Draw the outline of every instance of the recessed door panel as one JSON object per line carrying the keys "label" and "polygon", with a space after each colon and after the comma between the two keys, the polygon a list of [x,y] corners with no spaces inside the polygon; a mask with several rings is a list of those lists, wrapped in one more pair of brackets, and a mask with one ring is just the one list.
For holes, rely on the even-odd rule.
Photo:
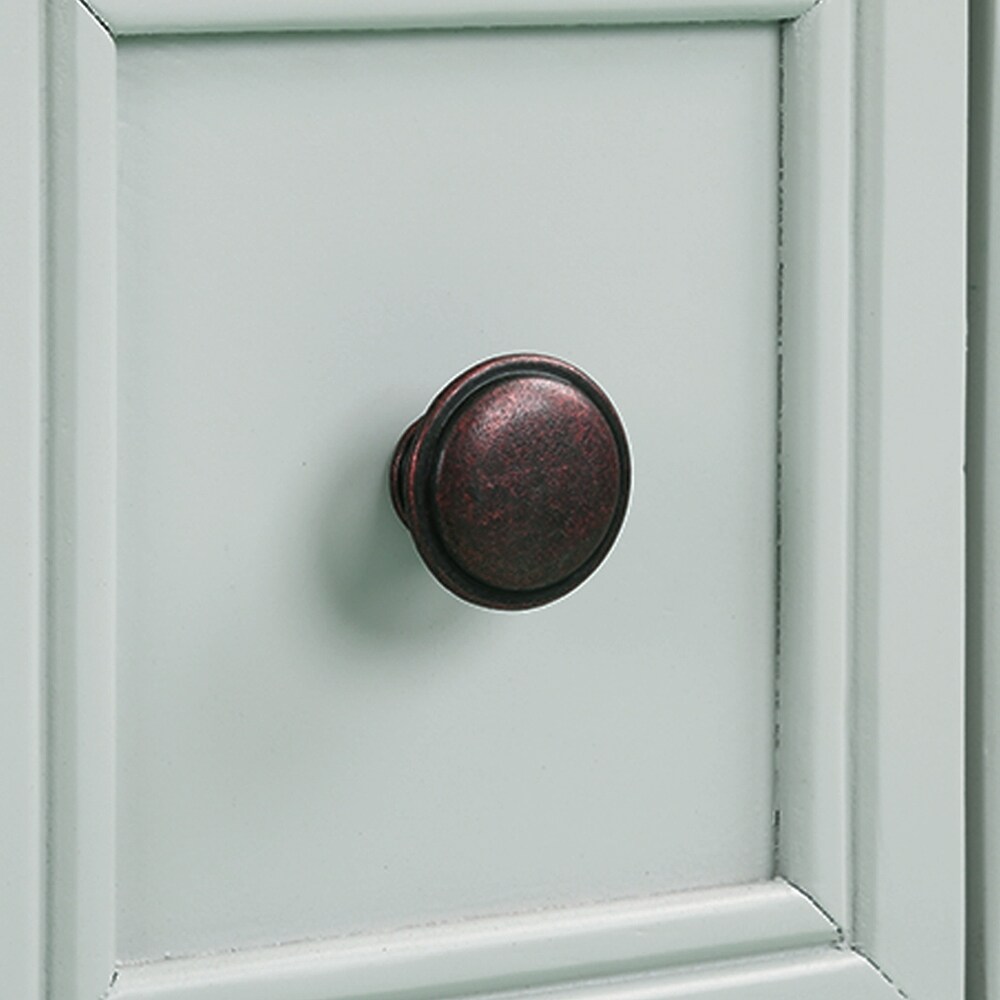
{"label": "recessed door panel", "polygon": [[[778,26],[738,25],[125,39],[119,42],[118,938],[123,960],[155,958],[764,879],[772,875],[778,189]],[[536,612],[494,613],[460,603],[429,576],[390,507],[385,471],[398,434],[442,384],[476,360],[517,349],[556,354],[589,371],[616,402],[635,460],[632,504],[616,549],[583,588]]]}

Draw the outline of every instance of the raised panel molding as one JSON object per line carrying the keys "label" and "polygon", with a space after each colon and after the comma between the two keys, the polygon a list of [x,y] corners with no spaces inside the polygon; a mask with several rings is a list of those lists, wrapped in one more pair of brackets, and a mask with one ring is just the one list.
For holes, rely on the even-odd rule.
{"label": "raised panel molding", "polygon": [[56,54],[52,72],[49,142],[50,251],[47,259],[48,307],[48,385],[44,395],[51,434],[47,442],[47,564],[55,569],[47,579],[48,807],[48,990],[51,997],[93,998],[106,989],[114,956],[115,856],[116,406],[116,186],[115,51],[113,42],[80,5],[62,4],[53,9],[49,32]]}
{"label": "raised panel molding", "polygon": [[[710,970],[683,970],[671,975],[638,977],[628,981],[609,982],[544,993],[550,1000],[679,1000],[696,997],[700,1000],[849,1000],[898,1000],[901,995],[875,968],[852,952],[832,949],[803,955],[743,963],[735,967],[724,962]],[[504,1000],[520,1000],[543,996],[538,993],[504,994]]]}
{"label": "raised panel molding", "polygon": [[104,0],[88,6],[109,30],[116,35],[286,30],[393,30],[417,28],[447,28],[666,23],[721,21],[771,21],[798,16],[811,7],[816,0],[539,0],[490,0],[480,3],[468,0],[267,0]]}
{"label": "raised panel molding", "polygon": [[839,944],[838,929],[798,891],[779,881],[720,890],[708,890],[498,919],[478,919],[455,924],[333,941],[297,944],[239,952],[229,956],[174,961],[122,967],[113,995],[144,1000],[172,997],[239,1000],[268,996],[291,1000],[327,1000],[334,997],[371,998],[386,996],[438,997],[480,993],[728,959]]}
{"label": "raised panel molding", "polygon": [[[901,994],[872,966],[856,954],[844,950],[826,949],[777,958],[715,963],[707,967],[687,967],[668,974],[657,973],[585,982],[560,987],[488,993],[491,1000],[661,1000],[679,1000],[696,997],[702,1000],[898,1000]],[[227,978],[221,966],[214,973],[186,976],[183,970],[161,972],[143,981],[141,974],[123,971],[110,995],[125,1000],[273,1000],[350,1000],[375,994],[334,993],[305,973],[298,980],[253,978],[248,967],[244,979],[236,975]],[[378,995],[408,1000],[472,1000],[467,992],[438,988],[431,991],[414,986]]]}
{"label": "raised panel molding", "polygon": [[[0,700],[0,731],[18,743],[10,785],[47,783],[46,831],[39,794],[17,792],[27,811],[16,835],[27,863],[5,876],[30,922],[47,909],[44,947],[32,930],[15,974],[25,999],[326,1000],[382,996],[441,998],[582,981],[610,972],[627,978],[548,989],[545,995],[590,1000],[668,1000],[687,996],[739,1000],[867,1000],[904,994],[914,1000],[959,1000],[963,993],[962,657],[965,7],[961,0],[675,2],[490,4],[407,1],[371,3],[123,0],[91,6],[60,0],[52,8],[47,70],[28,59],[0,66],[28,101],[48,84],[46,224],[21,305],[28,335],[6,372],[21,393],[10,397],[26,491],[18,506],[30,545],[3,566],[12,595],[40,595],[11,651],[18,697]],[[116,33],[657,22],[782,19],[781,414],[781,557],[775,882],[380,936],[125,966],[115,956],[115,817]],[[31,294],[31,274],[47,292],[45,334]],[[42,952],[48,955],[48,984],[39,985]],[[39,424],[53,428],[43,445]]]}

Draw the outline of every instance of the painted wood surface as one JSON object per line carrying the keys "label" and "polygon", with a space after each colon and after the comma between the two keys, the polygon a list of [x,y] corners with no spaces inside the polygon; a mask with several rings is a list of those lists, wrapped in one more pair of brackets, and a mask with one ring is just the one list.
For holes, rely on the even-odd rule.
{"label": "painted wood surface", "polygon": [[870,966],[856,955],[833,949],[800,958],[781,958],[738,966],[722,966],[712,970],[692,970],[665,977],[656,976],[617,983],[611,982],[543,994],[537,992],[516,995],[518,1000],[544,996],[559,1000],[685,1000],[690,997],[699,1000],[848,1000],[899,1000],[899,993]]}
{"label": "painted wood surface", "polygon": [[[961,6],[862,5],[857,25],[851,5],[824,4],[786,29],[783,122],[781,540],[780,696],[778,794],[781,873],[811,894],[910,996],[959,996],[962,991],[962,677],[963,197],[964,17]],[[929,107],[940,113],[942,142],[934,156],[912,156],[928,126]],[[949,863],[934,869],[936,906],[927,906],[921,858],[944,847]],[[932,381],[936,388],[933,408],[918,403]],[[920,74],[924,59],[932,61],[939,78]],[[858,70],[857,113],[848,100]],[[922,202],[929,190],[941,192],[932,208]]]}
{"label": "painted wood surface", "polygon": [[970,5],[971,81],[970,104],[969,278],[968,545],[968,731],[969,852],[967,882],[969,897],[968,1000],[997,1000],[1000,996],[1000,697],[1000,534],[997,515],[1000,510],[1000,383],[997,370],[1000,335],[1000,191],[996,180],[1000,153],[1000,79],[997,74],[997,56],[1000,31],[995,0],[977,0]]}
{"label": "painted wood surface", "polygon": [[43,985],[43,739],[42,586],[43,431],[44,287],[42,224],[44,25],[40,3],[4,3],[1,9],[4,27],[0,35],[0,346],[0,453],[4,479],[0,483],[0,989],[25,1000],[41,1000]]}
{"label": "painted wood surface", "polygon": [[[900,995],[873,967],[856,955],[835,949],[824,949],[767,960],[723,963],[707,968],[689,968],[670,974],[656,973],[566,986],[489,994],[495,1000],[647,1000],[844,1000],[898,1000]],[[185,978],[185,969],[168,972],[160,982],[142,982],[142,974],[124,969],[108,1000],[275,1000],[272,966],[262,979],[226,980],[222,977],[214,983]],[[321,985],[304,978],[294,985],[283,984],[280,991],[281,1000],[332,1000],[332,995]],[[445,996],[459,998],[472,996],[461,990],[453,993],[429,992],[418,986],[392,994],[400,1000],[440,1000]]]}
{"label": "painted wood surface", "polygon": [[[614,29],[130,40],[120,43],[119,624],[119,957],[143,959],[766,879],[772,871],[775,333],[776,313],[778,28],[767,24]],[[525,348],[568,358],[599,379],[624,417],[635,465],[635,491],[612,559],[567,599],[530,614],[493,614],[459,603],[428,576],[389,504],[385,469],[398,433],[445,380],[479,358]],[[267,859],[247,881],[245,858]]]}
{"label": "painted wood surface", "polygon": [[284,30],[391,30],[414,28],[446,28],[618,24],[643,24],[724,21],[772,21],[797,16],[810,7],[816,0],[486,0],[480,3],[475,0],[99,0],[90,7],[116,35],[140,34],[267,31]]}
{"label": "painted wood surface", "polygon": [[[961,215],[963,64],[961,4],[923,1],[864,8],[855,33],[861,44],[862,143],[850,156],[862,199],[851,212],[863,221],[850,246],[851,379],[856,377],[849,460],[841,452],[843,409],[831,391],[828,423],[819,426],[804,399],[785,398],[807,423],[782,442],[788,459],[812,439],[828,442],[837,465],[825,470],[801,462],[785,483],[800,483],[804,495],[843,481],[846,460],[852,477],[849,627],[860,674],[804,677],[789,672],[838,662],[839,652],[809,658],[809,626],[782,653],[782,727],[804,752],[779,780],[778,808],[801,811],[780,836],[776,864],[833,915],[840,946],[791,959],[734,960],[725,970],[698,968],[611,984],[567,986],[562,995],[604,1000],[648,1000],[688,996],[814,1000],[895,996],[893,982],[913,1000],[961,997],[960,696],[960,553],[961,337],[952,334],[962,278]],[[125,425],[115,401],[114,226],[115,47],[91,19],[57,4],[53,54],[52,290],[51,411],[54,428],[50,553],[59,567],[50,600],[52,699],[50,996],[55,1000],[91,1000],[108,988],[116,956],[113,804],[115,790],[113,636],[107,626],[117,611],[108,586],[117,543],[106,519],[119,502],[106,443]],[[785,159],[783,260],[796,289],[786,289],[781,337],[827,320],[808,298],[812,286],[834,316],[843,314],[844,226],[834,209],[807,210],[813,196],[844,203],[842,136],[850,130],[842,92],[851,14],[828,0],[785,36]],[[248,1000],[272,1000],[276,987],[301,1000],[328,1000],[323,985],[342,972],[342,943],[333,942],[120,968],[110,995],[227,999],[233,986]],[[724,923],[691,918],[655,931],[691,946],[718,933],[718,958],[725,953]],[[530,950],[529,977],[574,960],[564,941]],[[817,635],[838,637],[838,612],[807,594],[799,606],[813,616]],[[829,120],[812,134],[829,156],[811,161],[809,139],[788,132],[821,107]],[[613,923],[609,937],[634,971],[644,962],[624,925]],[[826,355],[812,347],[785,361],[785,377],[808,372]],[[817,733],[794,712],[815,712],[825,690],[836,708]],[[800,530],[799,537],[841,575],[836,547],[818,545]],[[801,947],[821,913],[811,908],[788,942]],[[20,901],[32,908],[30,842],[19,838],[28,851]],[[905,94],[934,86],[917,115]],[[843,531],[835,501],[822,516],[833,532]],[[10,406],[31,405],[31,358],[27,359],[28,397],[11,396]],[[17,974],[34,976],[29,926],[28,948]],[[810,226],[830,234],[830,242],[810,249]],[[438,971],[417,988],[439,998]],[[832,363],[843,378],[844,349],[832,344]],[[29,716],[16,733],[30,742],[37,733]],[[473,962],[504,952],[499,936]],[[908,155],[931,135],[933,156]],[[736,935],[727,947],[768,949]],[[31,676],[19,704],[31,708]],[[844,732],[851,779],[844,784]],[[39,821],[28,814],[16,837]]]}
{"label": "painted wood surface", "polygon": [[891,1],[860,6],[856,336],[855,513],[855,655],[853,760],[855,880],[853,932],[859,945],[914,1000],[962,996],[964,933],[964,545],[966,82],[966,5],[963,0]]}
{"label": "painted wood surface", "polygon": [[783,882],[677,894],[658,900],[648,899],[568,909],[494,920],[484,920],[321,943],[307,943],[214,956],[121,967],[112,997],[124,1000],[254,1000],[260,996],[290,1000],[328,1000],[335,997],[454,996],[631,973],[726,959],[733,962],[757,955],[813,948],[836,941],[835,928],[799,893]]}
{"label": "painted wood surface", "polygon": [[51,252],[49,298],[50,343],[47,361],[49,486],[47,556],[47,656],[49,705],[48,928],[49,991],[58,1000],[92,1000],[108,988],[114,956],[115,856],[116,466],[117,461],[115,223],[116,186],[115,63],[113,42],[81,6],[65,4],[54,9],[49,194]]}
{"label": "painted wood surface", "polygon": [[843,929],[850,929],[852,917],[851,798],[851,702],[853,574],[853,361],[854,203],[853,198],[855,9],[852,3],[826,3],[786,27],[783,40],[782,127],[781,263],[779,498],[780,570],[778,653],[777,792],[778,870],[794,883],[805,887]]}

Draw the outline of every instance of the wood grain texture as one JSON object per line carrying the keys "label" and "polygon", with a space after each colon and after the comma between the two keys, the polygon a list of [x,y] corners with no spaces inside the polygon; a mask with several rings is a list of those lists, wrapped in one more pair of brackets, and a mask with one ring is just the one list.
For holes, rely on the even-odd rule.
{"label": "wood grain texture", "polygon": [[42,3],[26,2],[3,4],[3,30],[0,34],[0,206],[0,440],[5,475],[0,490],[0,807],[0,981],[10,996],[38,1000],[42,992],[43,749],[42,628],[42,483],[43,251],[42,228],[44,23]]}
{"label": "wood grain texture", "polygon": [[781,251],[781,330],[782,394],[780,419],[780,604],[777,774],[778,870],[791,881],[807,888],[843,928],[851,923],[850,816],[850,709],[852,545],[851,518],[852,404],[853,157],[854,118],[853,97],[854,5],[849,2],[826,3],[786,27],[783,40]]}
{"label": "wood grain texture", "polygon": [[49,990],[57,1000],[93,1000],[107,989],[114,959],[115,675],[116,374],[115,237],[116,162],[114,45],[104,30],[77,4],[56,4],[52,40],[52,169],[49,179],[50,240],[49,457],[48,556],[52,577],[48,590],[49,784]]}
{"label": "wood grain texture", "polygon": [[797,16],[813,4],[814,0],[540,0],[488,0],[480,3],[475,0],[101,0],[93,7],[114,33],[124,35],[138,34],[312,30],[394,30],[416,28],[448,28],[607,24],[642,24],[679,22],[776,20]]}
{"label": "wood grain texture", "polygon": [[858,944],[914,1000],[963,996],[964,898],[963,716],[965,223],[966,159],[966,6],[963,0],[889,0],[860,6],[857,245],[855,475],[855,660],[853,756],[855,885],[854,935]]}
{"label": "wood grain texture", "polygon": [[997,1000],[1000,996],[1000,613],[1000,459],[1000,356],[1000,191],[996,183],[1000,147],[1000,79],[996,73],[1000,31],[995,0],[978,0],[970,4],[971,77],[970,110],[968,433],[968,687],[967,698],[968,738],[969,850],[967,884],[969,895],[968,960],[968,1000]]}
{"label": "wood grain texture", "polygon": [[247,950],[238,953],[122,967],[111,998],[125,1000],[255,1000],[266,997],[287,1000],[326,1000],[333,997],[441,997],[477,993],[725,959],[736,959],[827,944],[837,939],[835,929],[802,895],[783,882],[679,894],[665,897],[559,910],[494,920],[472,920],[457,924],[320,943]]}

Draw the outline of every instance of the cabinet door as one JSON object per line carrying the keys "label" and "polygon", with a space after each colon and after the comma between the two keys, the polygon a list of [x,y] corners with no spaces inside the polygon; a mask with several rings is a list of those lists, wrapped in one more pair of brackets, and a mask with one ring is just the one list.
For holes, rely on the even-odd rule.
{"label": "cabinet door", "polygon": [[[20,995],[65,1000],[313,1000],[546,995],[571,1000],[955,998],[962,996],[962,557],[964,14],[958,1],[738,0],[542,1],[328,0],[107,0],[95,6],[60,0],[46,13],[45,60],[11,63],[25,95],[44,75],[48,124],[25,149],[42,246],[12,293],[44,289],[45,308],[24,314],[10,405],[24,484],[12,522],[12,663],[10,800],[20,802],[7,917],[34,929],[10,956]],[[426,572],[390,505],[386,468],[397,437],[443,383],[479,359],[520,349],[560,356],[590,372],[616,401],[632,447],[635,486],[624,530],[604,566],[576,592],[532,612],[492,612],[457,601]]]}

